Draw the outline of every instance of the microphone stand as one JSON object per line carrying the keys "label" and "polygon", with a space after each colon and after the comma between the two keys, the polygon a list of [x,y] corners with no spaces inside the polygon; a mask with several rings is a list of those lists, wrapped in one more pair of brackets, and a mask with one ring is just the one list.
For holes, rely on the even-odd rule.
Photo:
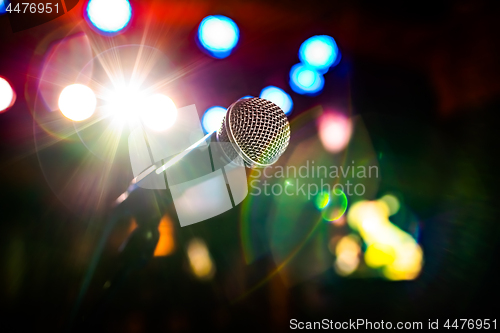
{"label": "microphone stand", "polygon": [[95,311],[84,322],[84,326],[89,326],[96,322],[103,313],[111,298],[130,274],[137,269],[144,267],[153,256],[159,237],[158,225],[161,215],[158,206],[152,206],[152,202],[157,203],[157,193],[151,190],[145,189],[138,191],[142,182],[149,176],[153,174],[160,174],[179,161],[185,156],[209,139],[215,131],[213,131],[162,165],[153,165],[131,181],[128,189],[115,200],[111,214],[92,258],[83,282],[75,305],[70,316],[69,327],[70,329],[89,286],[107,240],[116,223],[121,216],[121,208],[124,201],[138,201],[136,206],[140,208],[135,212],[126,214],[135,216],[138,227],[130,235],[120,248],[119,269],[112,279],[106,283],[107,289],[105,293],[101,298]]}
{"label": "microphone stand", "polygon": [[118,259],[118,269],[114,276],[107,281],[105,285],[106,290],[98,302],[95,309],[86,319],[83,324],[86,329],[97,324],[113,297],[130,275],[131,273],[144,267],[152,258],[159,239],[158,225],[161,217],[160,208],[155,204],[157,201],[157,193],[148,190],[138,191],[130,198],[139,209],[132,214],[135,218],[137,226],[121,246],[119,250],[120,252]]}

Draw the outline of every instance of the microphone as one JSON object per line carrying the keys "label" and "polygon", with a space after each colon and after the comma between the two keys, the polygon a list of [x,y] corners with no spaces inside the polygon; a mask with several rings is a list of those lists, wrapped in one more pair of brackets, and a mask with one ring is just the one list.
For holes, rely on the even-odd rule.
{"label": "microphone", "polygon": [[286,149],[289,143],[290,135],[290,128],[288,120],[285,114],[281,108],[270,101],[256,97],[248,99],[241,99],[232,104],[228,109],[216,136],[218,142],[221,143],[222,149],[229,160],[232,161],[239,156],[246,167],[266,167],[276,162]]}
{"label": "microphone", "polygon": [[254,167],[263,168],[275,163],[287,148],[290,138],[290,128],[288,120],[283,110],[272,102],[261,98],[256,97],[247,99],[241,99],[230,105],[223,119],[219,130],[209,133],[204,137],[160,166],[153,165],[132,180],[126,192],[122,193],[114,202],[115,207],[127,199],[132,192],[138,188],[140,183],[153,173],[160,174],[179,161],[192,151],[199,147],[208,140],[219,143],[218,145],[222,151],[219,155],[224,156],[225,163],[238,163],[250,168]]}

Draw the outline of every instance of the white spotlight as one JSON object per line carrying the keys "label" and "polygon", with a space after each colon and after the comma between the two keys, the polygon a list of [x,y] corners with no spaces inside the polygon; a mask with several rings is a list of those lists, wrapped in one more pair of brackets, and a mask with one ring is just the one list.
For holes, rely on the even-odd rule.
{"label": "white spotlight", "polygon": [[60,110],[64,116],[74,121],[81,121],[90,117],[94,112],[96,107],[97,101],[95,94],[89,87],[81,84],[75,84],[65,87],[60,95],[58,103]]}
{"label": "white spotlight", "polygon": [[100,30],[106,33],[115,33],[125,28],[131,19],[132,11],[131,6],[128,0],[92,0],[88,3],[87,10],[87,14],[92,24]]}
{"label": "white spotlight", "polygon": [[162,94],[156,94],[145,99],[144,104],[141,108],[144,110],[141,113],[141,117],[144,125],[155,131],[163,131],[167,129],[172,126],[175,122],[177,117],[177,110],[175,105],[173,101],[168,97]]}
{"label": "white spotlight", "polygon": [[2,112],[6,110],[10,107],[11,107],[14,102],[15,96],[15,94],[12,88],[8,82],[4,79],[0,77],[0,112]]}
{"label": "white spotlight", "polygon": [[125,87],[123,86],[118,88],[104,98],[107,102],[105,109],[110,116],[112,116],[121,127],[127,123],[131,126],[137,125],[140,120],[139,116],[144,107],[143,105],[144,101],[143,93],[133,86]]}

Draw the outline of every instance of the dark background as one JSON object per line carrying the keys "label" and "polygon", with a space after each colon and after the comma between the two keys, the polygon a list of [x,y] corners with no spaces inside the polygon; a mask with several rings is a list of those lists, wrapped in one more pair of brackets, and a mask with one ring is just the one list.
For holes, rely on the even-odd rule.
{"label": "dark background", "polygon": [[[261,88],[272,83],[290,92],[295,104],[291,120],[315,105],[350,106],[353,114],[362,116],[376,152],[388,157],[379,163],[383,177],[380,192],[397,188],[421,220],[420,242],[424,250],[425,265],[418,279],[411,281],[395,282],[378,279],[351,279],[338,277],[332,270],[288,288],[277,276],[241,300],[229,299],[224,291],[231,283],[248,290],[275,267],[271,258],[264,256],[247,266],[244,261],[238,232],[238,208],[205,222],[181,229],[174,219],[176,250],[172,255],[154,259],[128,277],[90,329],[116,332],[239,330],[287,331],[289,320],[358,319],[397,321],[460,318],[496,318],[499,224],[497,187],[498,135],[496,117],[500,103],[500,67],[499,8],[494,1],[444,1],[403,3],[399,1],[167,1],[131,2],[137,9],[126,36],[150,21],[155,26],[169,26],[168,34],[157,33],[176,47],[168,52],[174,64],[182,67],[205,57],[194,41],[197,25],[208,14],[224,14],[236,20],[241,32],[240,43],[232,56],[222,61],[211,60],[185,77],[187,84],[199,87],[193,101],[200,112],[213,105],[227,105],[244,95],[257,95]],[[18,95],[14,107],[0,116],[0,288],[1,326],[7,331],[59,331],[76,328],[92,314],[103,292],[102,285],[114,272],[119,246],[126,237],[130,219],[122,217],[106,245],[90,286],[72,322],[70,318],[78,298],[78,292],[109,213],[101,210],[90,216],[75,212],[56,197],[43,176],[34,144],[32,116],[29,103],[29,72],[40,63],[39,42],[53,30],[63,35],[82,14],[82,1],[69,14],[33,29],[12,33],[7,15],[0,16],[0,75],[9,79]],[[297,52],[302,41],[316,33],[334,36],[343,54],[340,64],[326,74],[323,94],[313,98],[294,94],[288,87],[288,70],[298,61]],[[192,236],[205,238],[218,269],[214,279],[205,283],[191,276],[183,249]],[[157,193],[161,212],[172,210],[168,193]]]}

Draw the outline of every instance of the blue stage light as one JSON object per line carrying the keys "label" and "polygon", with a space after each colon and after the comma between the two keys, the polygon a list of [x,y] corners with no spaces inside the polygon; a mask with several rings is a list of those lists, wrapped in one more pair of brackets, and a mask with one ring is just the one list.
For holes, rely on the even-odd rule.
{"label": "blue stage light", "polygon": [[226,108],[224,108],[220,106],[215,106],[206,110],[203,116],[202,120],[202,124],[203,128],[206,133],[210,133],[219,129],[222,123],[222,121],[226,113]]}
{"label": "blue stage light", "polygon": [[254,98],[254,96],[248,95],[245,96],[240,98],[241,99],[245,99]]}
{"label": "blue stage light", "polygon": [[302,64],[297,64],[292,67],[290,74],[290,79],[289,83],[293,91],[300,94],[315,95],[321,92],[324,86],[324,79],[323,75],[319,73],[314,69],[309,67]]}
{"label": "blue stage light", "polygon": [[6,9],[8,6],[9,2],[6,0],[0,0],[0,15],[4,14],[5,12],[6,14]]}
{"label": "blue stage light", "polygon": [[318,36],[314,36],[303,42],[299,50],[299,57],[301,62],[317,70],[318,72],[325,73],[330,67],[338,62],[339,52],[336,42],[332,37],[324,35],[320,35]]}
{"label": "blue stage light", "polygon": [[238,42],[239,38],[239,30],[234,21],[227,17],[219,15],[205,17],[200,24],[198,31],[198,38],[201,45],[211,56],[221,59],[229,56],[231,52]]}
{"label": "blue stage light", "polygon": [[292,110],[293,102],[290,96],[280,88],[273,86],[268,86],[262,90],[260,94],[260,98],[266,99],[274,103],[280,107],[284,112],[287,116]]}
{"label": "blue stage light", "polygon": [[87,16],[90,21],[96,28],[105,33],[110,33],[108,34],[116,33],[125,28],[131,19],[132,9],[128,0],[90,0],[87,6]]}

